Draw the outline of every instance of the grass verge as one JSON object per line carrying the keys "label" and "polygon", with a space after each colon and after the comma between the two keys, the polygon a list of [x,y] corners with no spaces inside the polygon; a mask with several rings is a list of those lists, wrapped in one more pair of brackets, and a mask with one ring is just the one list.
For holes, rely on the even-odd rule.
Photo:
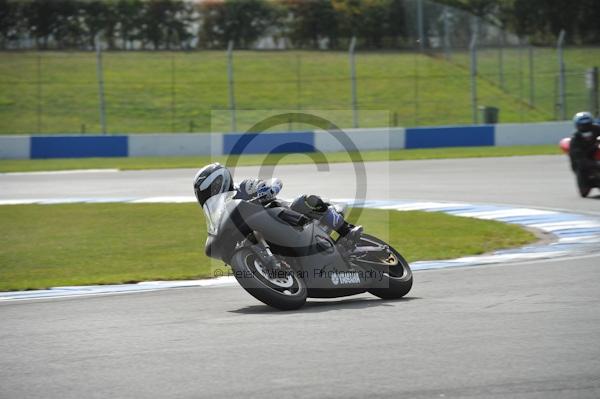
{"label": "grass verge", "polygon": [[[214,269],[223,265],[204,256],[203,249],[206,230],[201,210],[194,204],[71,204],[67,205],[21,205],[0,207],[0,291],[37,289],[55,286],[122,283],[149,280],[195,279],[212,277]],[[536,241],[535,235],[516,226],[496,222],[457,217],[439,213],[403,212],[376,210],[364,210],[358,222],[364,225],[366,231],[388,241],[411,261],[441,259],[480,254],[498,249],[519,246]]]}
{"label": "grass verge", "polygon": [[[155,51],[108,51],[103,53],[107,129],[112,133],[229,131],[229,116],[213,110],[228,110],[227,56],[224,50],[175,52]],[[52,134],[100,132],[98,112],[98,86],[96,74],[96,56],[94,52],[8,51],[0,53],[0,134]],[[359,52],[356,57],[356,78],[361,127],[381,127],[381,118],[369,116],[371,110],[388,110],[400,126],[456,125],[472,122],[472,108],[470,91],[469,52],[455,50],[451,60],[415,52],[377,51]],[[352,105],[347,51],[236,51],[233,58],[235,75],[235,101],[238,108],[237,125],[242,132],[257,122],[256,115],[246,110],[350,110]],[[499,107],[501,122],[535,122],[555,119],[557,66],[555,48],[535,48],[532,69],[534,79],[529,79],[528,65],[524,64],[523,53],[519,48],[503,49],[503,84],[500,83],[497,48],[478,50],[478,104]],[[600,48],[565,48],[565,57],[568,70],[566,86],[569,90],[568,115],[587,107],[588,99],[583,77],[587,68],[597,65]],[[334,118],[337,126],[346,127],[353,126],[352,115]]]}
{"label": "grass verge", "polygon": [[[227,156],[212,157],[208,156],[198,156],[196,157],[146,157],[100,158],[56,159],[38,160],[0,160],[0,172],[15,172],[46,171],[109,168],[114,169],[131,170],[181,168],[195,168],[216,161],[226,164]],[[363,161],[412,160],[466,158],[501,157],[539,155],[559,155],[560,151],[557,145],[537,145],[535,146],[478,147],[465,147],[385,151],[371,151],[359,153]],[[324,158],[312,158],[307,154],[248,155],[240,156],[237,165],[303,164],[316,162],[329,163],[350,162],[352,153],[326,153]]]}

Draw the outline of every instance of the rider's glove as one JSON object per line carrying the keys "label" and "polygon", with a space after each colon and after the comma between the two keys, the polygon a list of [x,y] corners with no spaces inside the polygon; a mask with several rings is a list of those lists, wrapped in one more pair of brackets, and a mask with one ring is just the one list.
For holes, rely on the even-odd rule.
{"label": "rider's glove", "polygon": [[257,187],[257,192],[256,197],[260,199],[260,202],[267,202],[275,199],[278,194],[281,190],[282,186],[282,180],[274,178],[266,182],[262,181],[258,188]]}
{"label": "rider's glove", "polygon": [[280,179],[275,178],[268,181],[265,181],[258,179],[247,180],[242,183],[241,186],[245,191],[251,199],[256,199],[260,201],[258,202],[264,203],[268,202],[276,198],[282,187],[282,183]]}
{"label": "rider's glove", "polygon": [[262,181],[258,184],[257,189],[255,194],[255,198],[260,199],[262,203],[262,201],[266,201],[272,199],[272,195],[271,188],[263,181]]}

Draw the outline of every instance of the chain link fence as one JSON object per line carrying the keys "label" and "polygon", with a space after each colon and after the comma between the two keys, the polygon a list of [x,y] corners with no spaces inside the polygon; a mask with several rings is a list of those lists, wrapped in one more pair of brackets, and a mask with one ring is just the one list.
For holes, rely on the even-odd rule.
{"label": "chain link fence", "polygon": [[[559,50],[554,47],[539,47],[465,12],[422,0],[407,0],[409,11],[399,25],[409,33],[405,41],[395,44],[397,50],[366,51],[361,49],[362,40],[358,39],[352,49],[350,39],[345,44],[349,51],[235,51],[146,52],[140,51],[95,53],[91,52],[0,52],[0,134],[111,133],[206,132],[213,128],[221,131],[244,130],[254,123],[250,118],[236,119],[236,110],[270,109],[321,110],[354,110],[340,127],[379,127],[381,121],[369,119],[369,110],[389,111],[391,126],[424,126],[483,123],[483,108],[499,109],[499,122],[533,122],[565,119],[577,111],[592,108],[595,94],[586,81],[586,71],[600,61],[600,48],[564,48],[564,85],[561,84]],[[213,110],[229,110],[229,118],[210,122]],[[300,128],[290,123],[289,130]]]}

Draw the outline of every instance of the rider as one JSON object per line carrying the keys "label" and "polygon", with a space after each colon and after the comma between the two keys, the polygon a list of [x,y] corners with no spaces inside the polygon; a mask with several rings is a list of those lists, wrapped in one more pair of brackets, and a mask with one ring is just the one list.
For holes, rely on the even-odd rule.
{"label": "rider", "polygon": [[[232,177],[228,169],[218,163],[213,163],[199,170],[194,179],[194,190],[197,200],[201,206],[212,196],[229,191],[237,190],[236,199],[249,200],[256,200],[263,205],[267,204],[275,200],[282,187],[282,182],[278,179],[273,179],[266,181],[259,179],[247,179],[242,181],[238,187],[234,187]],[[292,210],[313,219],[319,220],[327,226],[336,231],[339,235],[354,243],[358,242],[363,230],[361,226],[355,226],[345,221],[343,215],[336,210],[334,206],[324,201],[321,197],[314,195],[302,195],[289,204],[279,201],[282,205],[286,205]]]}
{"label": "rider", "polygon": [[597,140],[600,135],[600,126],[594,124],[594,119],[591,113],[587,112],[580,112],[575,115],[573,119],[577,131],[572,136],[569,149],[569,153],[571,161],[571,165],[574,172],[581,171],[585,171],[595,167],[595,153],[597,149]]}

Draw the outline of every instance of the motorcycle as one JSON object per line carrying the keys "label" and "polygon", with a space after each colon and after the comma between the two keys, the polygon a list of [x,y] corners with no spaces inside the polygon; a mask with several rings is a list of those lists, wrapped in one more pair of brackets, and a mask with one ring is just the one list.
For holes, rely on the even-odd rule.
{"label": "motorcycle", "polygon": [[263,303],[282,310],[292,310],[301,308],[308,298],[328,298],[343,297],[368,292],[382,299],[399,299],[408,294],[413,284],[413,276],[409,265],[399,252],[383,241],[371,235],[363,234],[358,243],[351,243],[343,238],[333,239],[331,230],[319,221],[307,217],[288,208],[282,201],[274,200],[265,205],[254,201],[235,199],[236,190],[210,197],[203,206],[206,218],[208,235],[205,247],[206,255],[222,261],[231,266],[232,273],[241,286],[251,295]]}
{"label": "motorcycle", "polygon": [[[600,142],[596,143],[597,149],[595,153],[595,167],[584,171],[579,169],[572,165],[572,168],[576,176],[577,185],[581,197],[586,198],[593,188],[600,188]],[[559,146],[564,153],[568,155],[570,151],[571,138],[565,138],[560,141]]]}

